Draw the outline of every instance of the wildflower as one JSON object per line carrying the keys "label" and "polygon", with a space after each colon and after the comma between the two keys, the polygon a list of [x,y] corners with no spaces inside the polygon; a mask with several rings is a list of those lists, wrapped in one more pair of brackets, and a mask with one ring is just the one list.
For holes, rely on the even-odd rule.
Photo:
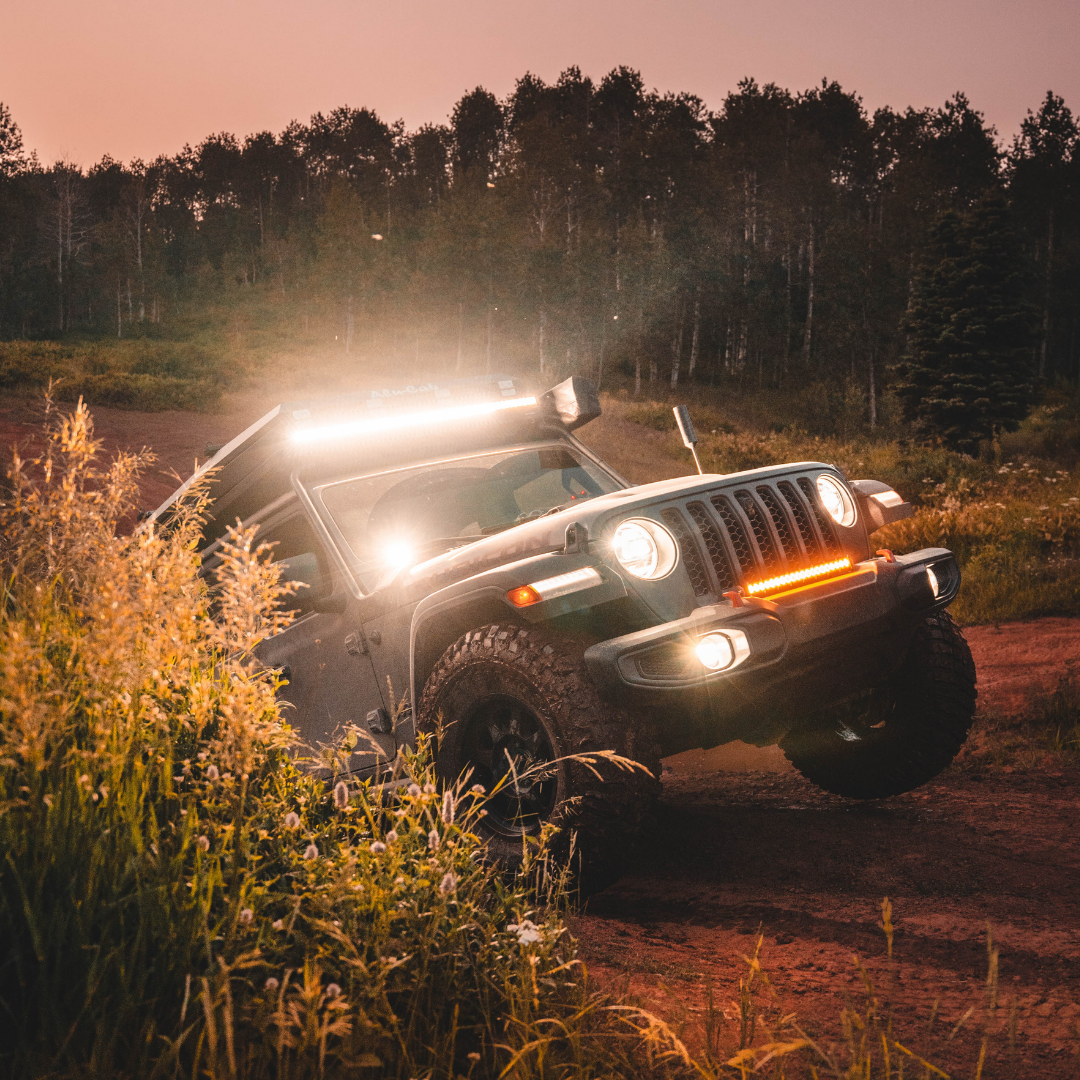
{"label": "wildflower", "polygon": [[208,756],[208,753],[205,751],[200,751],[197,755],[197,757],[200,762],[204,762]]}
{"label": "wildflower", "polygon": [[479,784],[474,784],[470,789],[471,793],[475,794],[480,795],[486,794],[486,789],[483,785]]}
{"label": "wildflower", "polygon": [[380,841],[375,841],[371,843],[370,848],[371,852],[375,854],[380,854],[386,852],[386,845]]}
{"label": "wildflower", "polygon": [[455,875],[451,872],[447,872],[443,877],[439,885],[439,890],[441,894],[446,895],[452,892],[456,889],[457,880]]}
{"label": "wildflower", "polygon": [[386,833],[386,841],[390,843],[396,842],[399,838],[397,832],[393,829]]}
{"label": "wildflower", "polygon": [[453,824],[455,816],[455,805],[452,792],[448,790],[444,793],[441,815],[443,822],[447,824]]}
{"label": "wildflower", "polygon": [[542,934],[540,928],[529,919],[524,919],[518,924],[508,924],[507,930],[516,933],[520,944],[529,944],[542,940]]}
{"label": "wildflower", "polygon": [[352,891],[359,892],[364,892],[364,886],[360,883],[356,882],[351,885]]}
{"label": "wildflower", "polygon": [[480,1061],[481,1057],[480,1053],[476,1052],[471,1052],[467,1054],[467,1059],[475,1063]]}
{"label": "wildflower", "polygon": [[431,794],[435,793],[436,789],[435,785],[431,783],[426,783],[423,790],[425,794]]}
{"label": "wildflower", "polygon": [[254,915],[253,910],[249,908],[245,908],[240,911],[239,916],[239,922],[243,925],[248,925],[252,922]]}
{"label": "wildflower", "polygon": [[341,995],[341,987],[335,983],[328,983],[326,990],[326,996],[332,999]]}
{"label": "wildflower", "polygon": [[210,846],[210,841],[206,835],[200,835],[197,839],[196,843],[199,849],[203,851],[208,851]]}
{"label": "wildflower", "polygon": [[427,839],[428,847],[430,851],[435,852],[439,850],[440,844],[440,837],[437,829],[432,829],[429,833]]}
{"label": "wildflower", "polygon": [[284,923],[282,919],[277,919],[272,924],[272,928],[275,930],[280,931],[284,929]]}
{"label": "wildflower", "polygon": [[294,812],[289,812],[284,819],[284,824],[286,828],[292,830],[297,829],[300,825],[300,817]]}
{"label": "wildflower", "polygon": [[272,991],[277,990],[280,984],[278,979],[272,976],[265,981],[265,989],[268,991]]}
{"label": "wildflower", "polygon": [[206,770],[206,775],[207,779],[214,781],[218,780],[220,775],[217,766],[211,763]]}
{"label": "wildflower", "polygon": [[418,798],[421,794],[421,789],[419,785],[415,783],[413,783],[408,786],[407,791],[408,795],[413,798]]}
{"label": "wildflower", "polygon": [[53,804],[53,800],[51,794],[47,794],[43,796],[43,801],[46,806],[51,808]]}
{"label": "wildflower", "polygon": [[335,808],[341,810],[346,808],[349,801],[348,790],[344,781],[339,781],[335,786],[333,790],[333,797]]}
{"label": "wildflower", "polygon": [[303,857],[307,862],[318,858],[319,854],[318,848],[313,842],[305,849]]}
{"label": "wildflower", "polygon": [[395,878],[394,885],[402,885],[405,883],[405,879],[402,875]]}

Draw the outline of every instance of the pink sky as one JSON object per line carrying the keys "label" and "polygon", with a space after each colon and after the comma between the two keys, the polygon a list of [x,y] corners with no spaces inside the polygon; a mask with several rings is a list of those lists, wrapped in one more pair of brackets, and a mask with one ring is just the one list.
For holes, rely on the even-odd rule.
{"label": "pink sky", "polygon": [[444,121],[459,95],[480,83],[501,97],[527,69],[550,81],[572,63],[597,80],[618,63],[637,67],[650,88],[693,91],[714,109],[745,74],[798,91],[827,77],[861,94],[867,108],[936,105],[959,89],[1009,138],[1050,88],[1080,113],[1080,0],[625,0],[550,0],[545,4],[495,0],[365,2],[361,0],[148,0],[9,0],[0,27],[0,95],[23,130],[26,145],[48,163],[62,156],[88,166],[107,152],[122,160],[171,153],[216,131],[281,130],[287,122],[343,104],[373,107],[386,121],[402,117],[408,127]]}

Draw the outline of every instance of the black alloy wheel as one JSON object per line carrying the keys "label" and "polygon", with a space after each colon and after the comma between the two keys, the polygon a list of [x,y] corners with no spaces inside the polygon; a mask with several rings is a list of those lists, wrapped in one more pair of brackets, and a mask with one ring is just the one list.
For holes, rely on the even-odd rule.
{"label": "black alloy wheel", "polygon": [[514,697],[499,695],[482,702],[467,720],[462,748],[465,766],[473,769],[473,779],[484,786],[491,796],[486,806],[488,827],[509,837],[537,833],[555,808],[557,789],[555,754],[543,725],[536,713],[524,702]]}
{"label": "black alloy wheel", "polygon": [[[435,736],[436,772],[445,786],[482,784],[490,795],[474,828],[484,837],[490,857],[512,870],[522,863],[526,842],[550,825],[555,827],[546,852],[556,863],[571,863],[583,894],[605,887],[620,874],[659,792],[660,760],[651,718],[630,714],[599,696],[583,660],[584,643],[542,627],[509,624],[484,626],[463,635],[447,649],[427,679],[417,710],[418,730]],[[645,766],[627,770],[599,757],[586,764],[576,758],[607,750]]]}

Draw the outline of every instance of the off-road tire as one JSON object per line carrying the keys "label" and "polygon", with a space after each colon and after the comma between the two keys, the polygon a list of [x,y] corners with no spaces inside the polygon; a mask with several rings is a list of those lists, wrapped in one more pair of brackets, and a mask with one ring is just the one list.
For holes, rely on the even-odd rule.
{"label": "off-road tire", "polygon": [[971,725],[976,699],[976,673],[970,650],[957,624],[946,611],[928,617],[917,630],[900,670],[868,700],[853,708],[840,708],[788,734],[780,744],[786,756],[801,774],[819,787],[836,794],[857,799],[878,799],[911,791],[938,775],[950,764],[966,740]]}
{"label": "off-road tire", "polygon": [[[558,863],[569,861],[582,893],[594,892],[615,880],[659,793],[660,760],[658,746],[650,724],[601,699],[583,662],[583,645],[538,628],[507,623],[485,626],[466,633],[447,649],[426,682],[418,710],[418,729],[437,735],[436,770],[443,783],[454,784],[469,765],[470,719],[494,699],[522,702],[542,725],[554,759],[606,750],[641,763],[649,772],[622,770],[605,761],[593,766],[602,779],[578,761],[561,761],[554,769],[554,798],[545,819],[559,828],[548,849]],[[479,823],[490,855],[510,870],[519,867],[523,856],[522,832],[514,834],[489,825],[490,814]]]}

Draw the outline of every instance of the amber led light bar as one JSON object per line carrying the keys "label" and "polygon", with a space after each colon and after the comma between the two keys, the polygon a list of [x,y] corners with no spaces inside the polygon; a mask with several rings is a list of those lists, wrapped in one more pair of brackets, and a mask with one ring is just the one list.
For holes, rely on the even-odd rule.
{"label": "amber led light bar", "polygon": [[852,567],[851,559],[846,557],[821,564],[746,585],[743,591],[748,595],[757,595],[782,589],[786,587],[811,581]]}

